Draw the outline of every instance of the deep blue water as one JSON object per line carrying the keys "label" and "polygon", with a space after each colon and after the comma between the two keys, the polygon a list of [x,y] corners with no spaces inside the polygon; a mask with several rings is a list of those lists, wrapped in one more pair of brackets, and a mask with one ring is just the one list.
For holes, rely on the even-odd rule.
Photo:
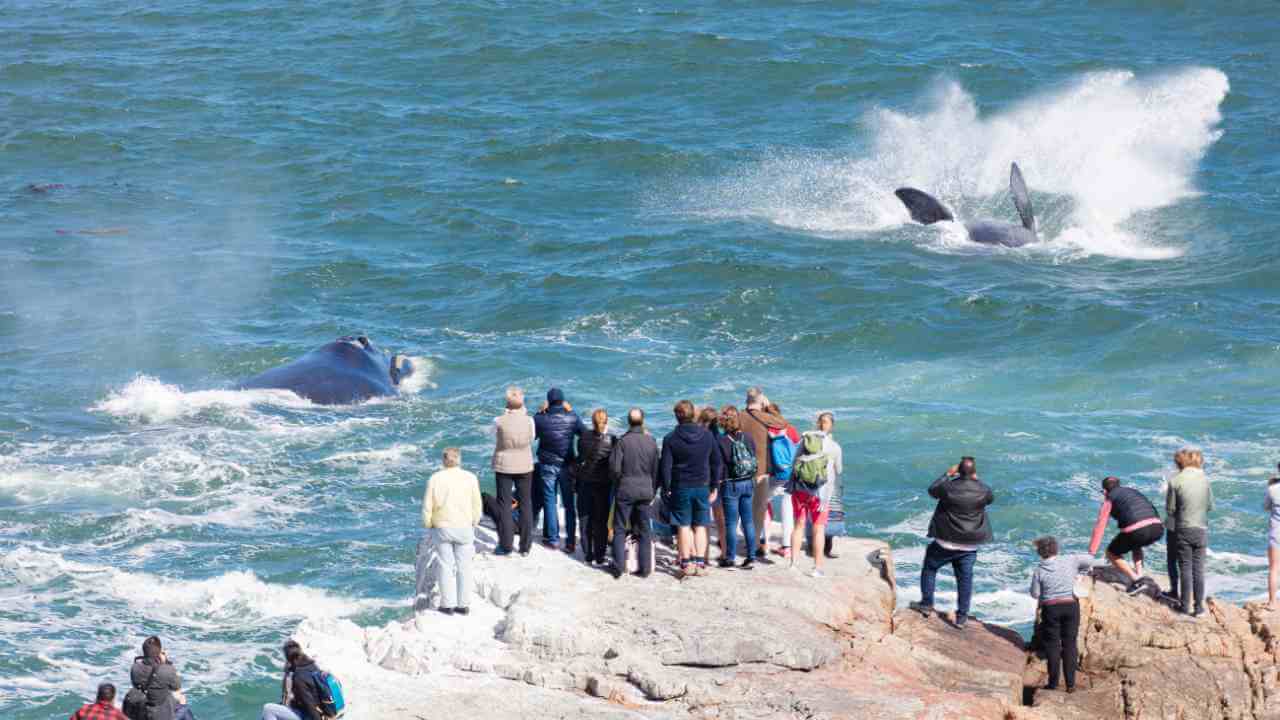
{"label": "deep blue water", "polygon": [[[1240,601],[1265,591],[1263,484],[1278,457],[1274,385],[1280,365],[1278,60],[1280,17],[1273,3],[1091,2],[999,4],[637,3],[336,3],[5,3],[0,20],[0,715],[22,719],[68,715],[102,678],[120,682],[141,638],[158,631],[179,661],[200,717],[250,717],[277,693],[275,647],[304,616],[335,615],[374,625],[406,613],[420,491],[443,446],[460,443],[473,470],[488,467],[489,425],[510,382],[538,395],[556,383],[579,409],[644,407],[665,432],[673,401],[736,402],[757,383],[803,428],[820,409],[837,413],[851,531],[892,541],[907,599],[912,599],[929,511],[926,483],[961,454],[973,454],[996,493],[996,542],[980,559],[976,614],[1022,627],[1032,615],[1025,588],[1033,536],[1056,532],[1072,550],[1086,544],[1102,476],[1115,473],[1157,497],[1178,446],[1202,446],[1218,500],[1211,537],[1210,593]],[[230,389],[236,381],[354,331],[421,359],[420,390],[397,400],[339,409]],[[937,194],[963,218],[1015,218],[1006,188],[1010,161],[1026,173],[1045,243],[1016,251],[971,246],[956,227],[912,225],[891,190],[908,183]]]}

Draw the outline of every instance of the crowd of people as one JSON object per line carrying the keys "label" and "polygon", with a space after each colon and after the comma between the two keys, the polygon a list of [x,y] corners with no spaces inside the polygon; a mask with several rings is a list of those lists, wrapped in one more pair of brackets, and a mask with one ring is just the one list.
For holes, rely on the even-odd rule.
{"label": "crowd of people", "polygon": [[[801,555],[812,556],[811,576],[823,578],[823,558],[837,558],[835,542],[843,532],[842,451],[834,437],[835,415],[819,413],[811,430],[799,432],[758,387],[749,389],[744,406],[702,407],[682,399],[672,409],[677,426],[658,443],[639,408],[628,410],[625,433],[613,434],[606,410],[593,410],[589,428],[557,388],[551,388],[540,411],[530,414],[520,388],[507,389],[505,413],[495,419],[492,463],[497,497],[482,494],[477,476],[463,468],[460,448],[445,448],[441,468],[428,479],[421,512],[426,532],[419,544],[415,611],[429,611],[434,583],[439,585],[438,613],[468,615],[476,529],[487,514],[497,527],[496,557],[530,554],[541,516],[541,544],[604,568],[618,579],[628,572],[643,578],[654,572],[653,534],[673,536],[678,578],[696,577],[709,571],[710,547],[718,547],[717,567],[739,571],[782,560],[795,569]],[[1167,483],[1163,518],[1148,496],[1111,475],[1101,480],[1103,499],[1086,553],[1066,554],[1051,535],[1033,541],[1040,562],[1033,570],[1029,592],[1038,604],[1036,634],[1046,654],[1051,691],[1064,679],[1067,693],[1075,690],[1080,609],[1074,586],[1079,574],[1100,564],[1094,560],[1111,519],[1119,530],[1106,548],[1106,561],[1127,581],[1130,594],[1157,594],[1177,611],[1196,618],[1205,612],[1204,565],[1213,495],[1201,451],[1185,447],[1173,454],[1177,472]],[[934,618],[937,572],[950,565],[958,591],[952,625],[966,628],[980,547],[994,539],[988,509],[996,493],[979,478],[976,459],[967,455],[932,482],[927,491],[936,501],[921,569],[920,598],[909,606],[927,618]],[[123,715],[114,707],[115,687],[107,682],[99,686],[96,701],[79,709],[71,720],[193,720],[178,674],[157,637],[150,637],[132,666]],[[342,708],[341,685],[305,654],[297,642],[285,643],[281,702],[264,705],[261,720],[326,720]],[[1263,504],[1270,517],[1268,607],[1275,610],[1280,569],[1280,476],[1269,480]],[[1144,550],[1162,539],[1167,543],[1169,590],[1163,593],[1146,572]],[[767,531],[771,517],[783,526],[773,549]],[[428,557],[440,567],[433,577]]]}

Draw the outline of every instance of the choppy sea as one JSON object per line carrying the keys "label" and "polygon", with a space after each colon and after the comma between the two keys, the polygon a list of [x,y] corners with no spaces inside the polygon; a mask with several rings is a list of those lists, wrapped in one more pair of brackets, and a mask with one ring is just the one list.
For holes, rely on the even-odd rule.
{"label": "choppy sea", "polygon": [[[799,427],[832,409],[847,465],[843,491],[851,532],[892,542],[906,599],[913,599],[929,513],[928,481],[965,453],[995,489],[995,541],[980,557],[975,614],[1025,629],[1034,609],[1026,591],[1033,536],[1055,532],[1070,550],[1084,549],[1106,473],[1158,496],[1178,446],[1203,447],[1217,499],[1208,565],[1210,593],[1238,602],[1265,592],[1264,484],[1279,457],[1275,384],[1280,367],[1280,136],[1277,132],[1280,16],[1272,2],[791,3],[405,2],[31,3],[0,4],[0,716],[22,720],[68,715],[105,678],[123,685],[128,662],[146,634],[165,637],[200,718],[252,717],[279,693],[276,647],[307,616],[342,616],[370,626],[407,614],[421,489],[443,446],[459,443],[472,470],[488,468],[491,423],[511,382],[538,396],[554,383],[578,409],[643,407],[665,432],[673,401],[740,402],[747,386],[760,384]],[[284,392],[231,390],[237,381],[351,332],[417,358],[421,371],[406,396],[353,407],[317,407]],[[1006,186],[1010,161],[1023,168],[1045,242],[1018,250],[971,245],[954,225],[913,225],[891,191],[909,184],[935,193],[963,219],[1016,219]]]}

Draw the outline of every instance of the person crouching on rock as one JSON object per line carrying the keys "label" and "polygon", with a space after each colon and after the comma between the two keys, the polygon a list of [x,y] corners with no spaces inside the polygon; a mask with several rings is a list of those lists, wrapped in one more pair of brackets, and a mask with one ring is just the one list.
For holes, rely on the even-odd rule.
{"label": "person crouching on rock", "polygon": [[1048,679],[1044,689],[1057,690],[1060,671],[1065,676],[1066,692],[1074,692],[1076,671],[1079,657],[1077,642],[1080,618],[1080,607],[1074,592],[1075,579],[1079,573],[1093,566],[1093,555],[1080,554],[1061,556],[1056,538],[1046,535],[1035,540],[1034,545],[1041,560],[1031,576],[1030,595],[1038,601],[1041,616],[1040,631],[1043,639],[1048,669]]}
{"label": "person crouching on rock", "polygon": [[316,662],[306,655],[297,641],[287,640],[283,647],[283,653],[285,657],[285,671],[281,688],[281,704],[269,703],[263,706],[260,720],[325,720],[321,707],[321,692],[315,684],[315,677],[318,672]]}
{"label": "person crouching on rock", "polygon": [[[1106,559],[1130,581],[1129,592],[1135,594],[1148,586],[1158,591],[1158,587],[1152,578],[1142,576],[1144,557],[1143,549],[1161,539],[1165,529],[1152,503],[1140,492],[1133,488],[1122,486],[1120,479],[1109,475],[1103,482],[1104,501],[1100,509],[1092,534],[1089,550],[1090,555],[1096,555],[1109,520],[1114,517],[1121,530],[1106,548]],[[1124,556],[1132,552],[1133,566],[1126,562]]]}
{"label": "person crouching on rock", "polygon": [[578,461],[574,474],[578,498],[578,505],[584,561],[590,564],[604,565],[608,535],[608,518],[610,495],[609,460],[615,439],[608,431],[608,415],[604,409],[596,409],[591,415],[593,430],[582,435],[579,441]]}
{"label": "person crouching on rock", "polygon": [[994,500],[994,492],[977,477],[975,458],[966,455],[958,465],[953,466],[930,485],[928,493],[938,500],[928,531],[928,537],[934,539],[927,547],[921,570],[921,600],[909,605],[927,618],[934,613],[934,599],[937,571],[950,563],[956,578],[958,594],[955,624],[958,628],[966,627],[972,595],[973,573],[979,545],[992,541],[993,535],[986,509]]}
{"label": "person crouching on rock", "polygon": [[677,528],[677,551],[682,575],[696,575],[706,570],[707,526],[710,520],[710,503],[714,501],[721,472],[720,452],[717,441],[710,431],[695,423],[696,407],[688,400],[680,400],[673,409],[678,426],[663,439],[660,463],[660,478],[666,496],[671,498],[671,517]]}
{"label": "person crouching on rock", "polygon": [[659,452],[656,440],[645,430],[643,410],[633,407],[628,414],[629,430],[615,441],[609,461],[611,475],[615,483],[613,517],[614,523],[613,546],[613,576],[618,579],[626,570],[626,538],[629,533],[637,536],[638,576],[647,577],[652,566],[651,509],[658,484]]}
{"label": "person crouching on rock", "polygon": [[[455,447],[444,449],[442,460],[444,467],[429,478],[425,495],[422,514],[424,526],[433,540],[440,566],[439,583],[441,594],[440,613],[468,615],[471,590],[471,561],[474,554],[475,530],[483,515],[483,506],[477,476],[461,468],[461,450]],[[419,594],[425,591],[419,578]]]}

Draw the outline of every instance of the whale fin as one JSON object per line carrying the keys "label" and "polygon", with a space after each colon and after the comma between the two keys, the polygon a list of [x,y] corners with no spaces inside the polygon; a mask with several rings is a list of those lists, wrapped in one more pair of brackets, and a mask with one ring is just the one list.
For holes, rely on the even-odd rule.
{"label": "whale fin", "polygon": [[1036,224],[1032,206],[1023,176],[1018,165],[1015,161],[1011,164],[1010,181],[1010,190],[1014,204],[1021,219],[1023,227],[1032,232],[1036,233]]}
{"label": "whale fin", "polygon": [[927,225],[942,221],[953,221],[954,217],[937,199],[917,189],[905,187],[895,190],[895,194],[908,210],[913,220],[922,224]]}

